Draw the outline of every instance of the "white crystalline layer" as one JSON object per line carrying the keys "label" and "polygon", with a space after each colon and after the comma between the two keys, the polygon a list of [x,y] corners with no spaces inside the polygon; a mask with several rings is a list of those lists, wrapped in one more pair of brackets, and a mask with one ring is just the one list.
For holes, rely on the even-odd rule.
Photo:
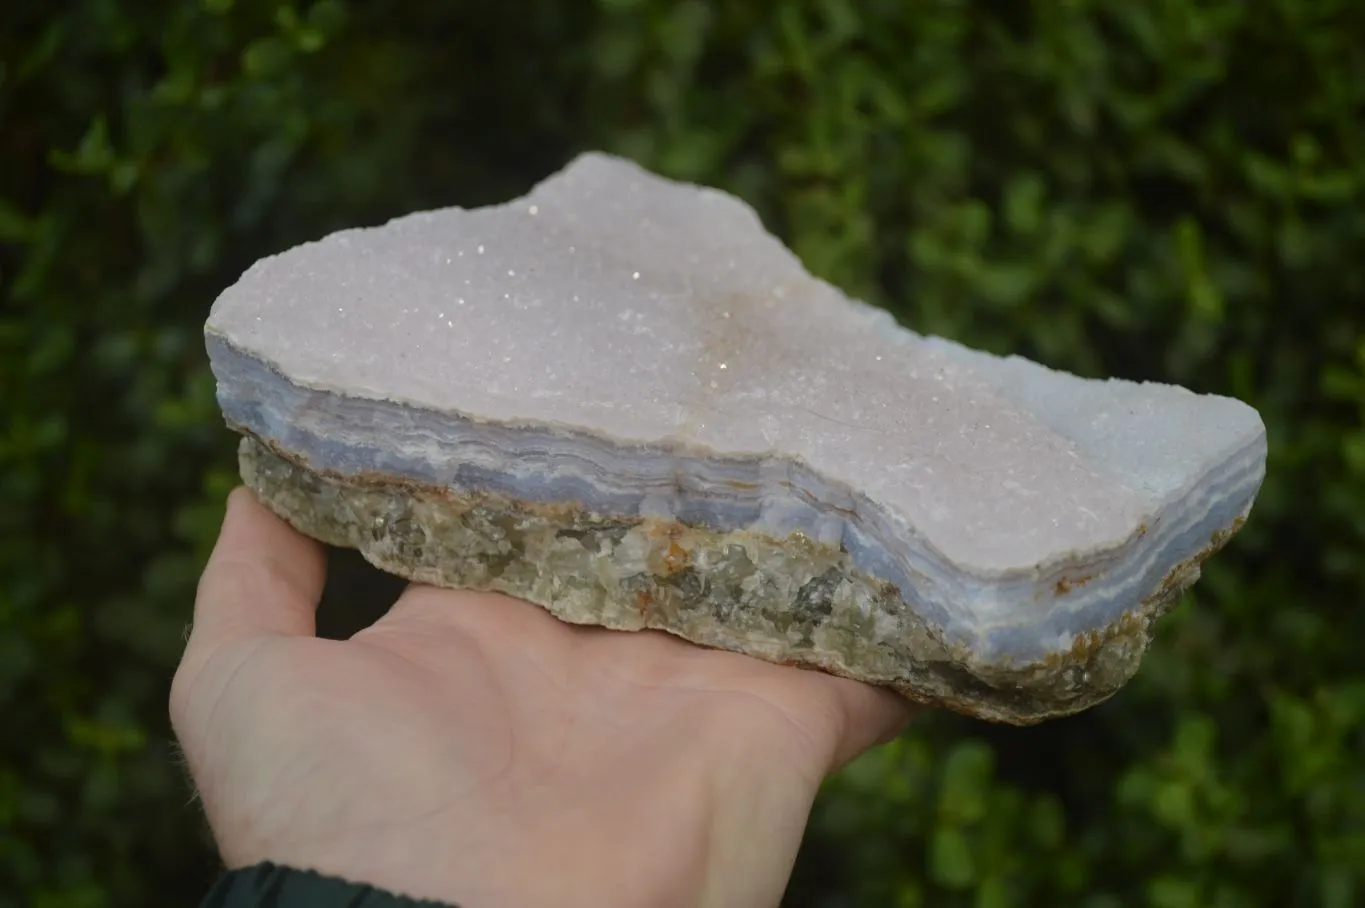
{"label": "white crystalline layer", "polygon": [[1105,627],[1152,592],[1167,574],[1247,513],[1264,476],[1265,428],[1254,410],[1237,401],[1160,385],[1082,380],[1017,358],[999,358],[901,329],[886,315],[811,277],[744,204],[726,194],[663,180],[617,158],[590,153],[515,202],[478,210],[449,209],[412,215],[373,229],[344,231],[257,263],[216,302],[206,330],[221,403],[230,421],[328,471],[389,474],[435,484],[484,485],[535,501],[573,500],[606,513],[668,515],[722,529],[749,527],[841,543],[863,570],[897,584],[908,604],[983,659],[1028,662],[1067,648],[1074,636]]}

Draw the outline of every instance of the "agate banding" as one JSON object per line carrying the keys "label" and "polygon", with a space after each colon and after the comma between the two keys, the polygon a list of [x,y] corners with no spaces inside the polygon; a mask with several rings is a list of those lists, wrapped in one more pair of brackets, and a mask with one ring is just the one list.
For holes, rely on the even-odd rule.
{"label": "agate banding", "polygon": [[343,231],[258,262],[217,300],[205,330],[221,408],[242,435],[242,476],[264,501],[305,534],[359,550],[380,568],[424,583],[510,592],[572,623],[665,630],[696,643],[890,686],[913,699],[1017,724],[1075,712],[1107,698],[1135,673],[1157,618],[1248,514],[1265,472],[1265,430],[1255,411],[1238,401],[1160,384],[1085,379],[918,334],[810,275],[743,202],[717,191],[666,180],[618,158],[588,153],[517,200],[496,207],[420,212],[375,228]]}

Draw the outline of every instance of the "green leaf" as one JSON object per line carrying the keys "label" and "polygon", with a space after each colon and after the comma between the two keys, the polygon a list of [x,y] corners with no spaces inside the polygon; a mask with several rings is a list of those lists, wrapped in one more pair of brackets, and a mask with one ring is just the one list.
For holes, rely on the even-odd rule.
{"label": "green leaf", "polygon": [[950,890],[966,890],[974,883],[976,876],[975,864],[965,833],[956,827],[940,827],[934,831],[930,846],[929,859],[930,877],[937,883]]}

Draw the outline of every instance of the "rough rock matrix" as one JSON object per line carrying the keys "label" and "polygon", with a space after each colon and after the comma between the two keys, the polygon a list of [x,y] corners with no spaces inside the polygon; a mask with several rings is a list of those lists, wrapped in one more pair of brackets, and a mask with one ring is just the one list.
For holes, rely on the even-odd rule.
{"label": "rough rock matrix", "polygon": [[262,499],[305,534],[358,550],[379,567],[424,583],[503,591],[542,605],[564,621],[623,629],[660,628],[694,642],[891,686],[912,698],[990,719],[1024,724],[1077,711],[1107,698],[1135,673],[1156,620],[1246,517],[1265,473],[1266,434],[1257,413],[1240,402],[1163,385],[1087,380],[914,333],[809,275],[743,203],[720,192],[664,180],[620,159],[590,153],[507,205],[419,213],[370,229],[344,231],[259,262],[217,300],[205,331],[227,423],[242,433],[241,474]]}

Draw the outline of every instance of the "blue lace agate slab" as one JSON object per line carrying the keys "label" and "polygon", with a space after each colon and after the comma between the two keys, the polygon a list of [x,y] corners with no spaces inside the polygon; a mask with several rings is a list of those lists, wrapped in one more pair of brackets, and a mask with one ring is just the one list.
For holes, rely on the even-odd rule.
{"label": "blue lace agate slab", "polygon": [[1108,697],[1135,673],[1155,621],[1246,517],[1264,476],[1267,438],[1258,413],[1241,402],[1166,385],[1084,379],[917,334],[809,274],[743,202],[718,191],[665,180],[617,157],[584,154],[522,198],[499,206],[419,212],[371,229],[345,230],[258,262],[216,300],[205,333],[225,419],[242,434],[241,473],[262,499],[305,534],[359,550],[381,568],[424,583],[503,591],[542,605],[564,621],[623,629],[660,628],[697,643],[894,687],[913,699],[1017,724],[1075,712]]}

